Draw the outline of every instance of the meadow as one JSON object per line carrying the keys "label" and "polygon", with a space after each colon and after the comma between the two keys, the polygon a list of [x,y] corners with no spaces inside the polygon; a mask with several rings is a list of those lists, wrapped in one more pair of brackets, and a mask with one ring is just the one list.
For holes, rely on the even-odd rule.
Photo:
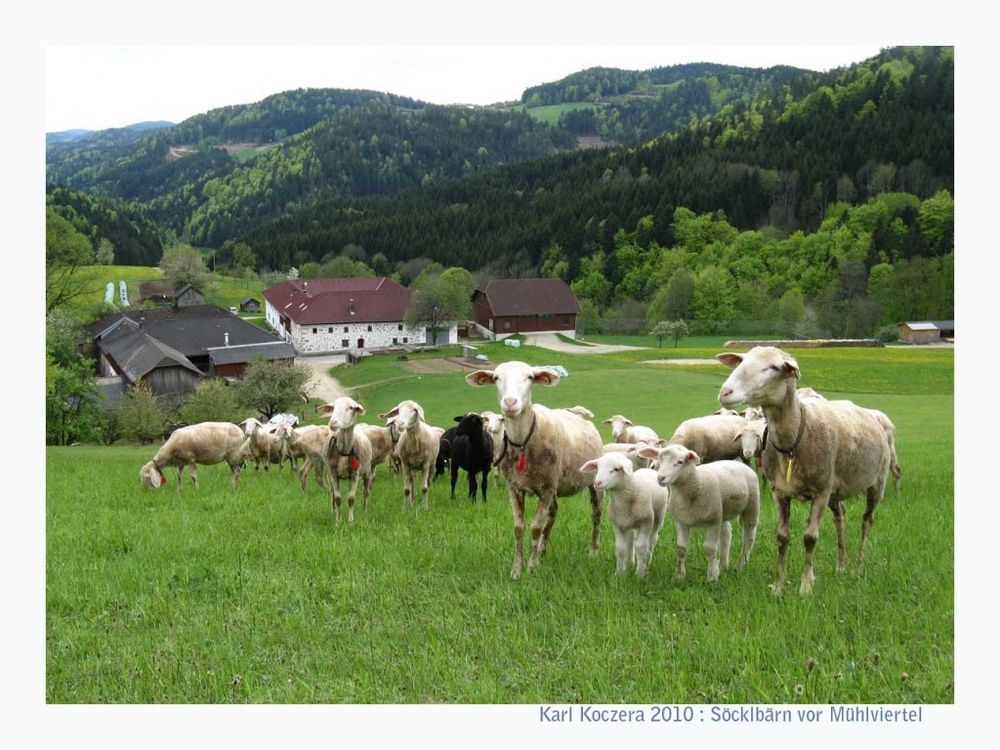
{"label": "meadow", "polygon": [[[509,577],[513,540],[507,491],[491,482],[487,504],[466,501],[461,478],[454,500],[442,478],[431,485],[430,511],[403,509],[401,481],[381,467],[368,508],[353,525],[334,525],[328,495],[311,481],[304,495],[286,469],[266,473],[245,469],[239,490],[231,490],[227,467],[202,467],[200,492],[187,485],[178,494],[173,471],[163,491],[142,491],[137,472],[157,446],[48,448],[47,455],[47,700],[54,703],[245,702],[421,703],[648,702],[950,703],[954,700],[954,627],[953,354],[950,349],[797,350],[804,385],[887,412],[896,423],[903,487],[880,505],[862,568],[855,563],[863,500],[848,501],[849,572],[835,573],[836,539],[831,518],[822,524],[813,596],[797,595],[806,505],[793,504],[788,589],[781,599],[767,593],[775,571],[775,514],[769,492],[764,492],[757,542],[748,568],[724,571],[717,585],[706,584],[700,532],[694,532],[685,582],[671,580],[676,545],[668,518],[646,579],[614,576],[613,534],[605,517],[599,557],[588,557],[589,505],[584,495],[564,499],[542,567],[514,582]],[[554,388],[535,388],[534,401],[553,406],[585,404],[601,419],[620,412],[668,434],[680,420],[717,409],[716,394],[727,371],[720,366],[644,366],[637,354],[579,355],[485,345],[492,363],[510,359],[565,366],[571,374]],[[381,356],[333,372],[368,409],[365,422],[407,397],[422,403],[429,422],[447,427],[456,413],[496,408],[496,389],[469,387],[458,372],[416,374],[395,356]],[[681,344],[677,357],[708,357],[720,349]],[[427,358],[458,354],[449,347]]]}

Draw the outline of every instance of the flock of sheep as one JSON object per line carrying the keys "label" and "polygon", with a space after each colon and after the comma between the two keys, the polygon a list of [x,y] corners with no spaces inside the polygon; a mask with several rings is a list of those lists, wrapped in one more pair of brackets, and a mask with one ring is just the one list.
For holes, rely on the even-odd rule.
{"label": "flock of sheep", "polygon": [[[557,516],[560,498],[588,491],[592,518],[590,552],[597,555],[604,495],[615,539],[616,573],[647,573],[666,514],[673,518],[678,543],[674,578],[684,578],[690,529],[703,528],[708,581],[714,581],[729,564],[732,519],[742,528],[739,568],[749,563],[760,511],[760,484],[749,462],[757,460],[777,505],[778,576],[771,590],[780,595],[785,583],[791,499],[800,498],[811,503],[804,539],[805,559],[799,593],[810,593],[814,584],[813,560],[820,522],[827,506],[833,512],[838,538],[838,571],[847,570],[844,499],[860,493],[867,495],[858,558],[861,562],[875,511],[884,494],[890,472],[898,490],[900,475],[895,449],[895,426],[884,413],[844,401],[829,401],[810,388],[796,388],[800,372],[797,362],[780,349],[758,346],[746,354],[718,354],[716,359],[733,369],[719,392],[720,412],[683,421],[668,440],[618,414],[607,419],[615,442],[603,444],[590,411],[582,406],[552,409],[532,402],[533,385],[556,386],[561,376],[549,369],[512,361],[465,376],[471,386],[496,386],[500,411],[456,416],[457,425],[448,430],[428,425],[421,405],[407,399],[380,416],[385,425],[358,423],[366,408],[347,396],[318,408],[330,418],[327,426],[263,425],[253,418],[237,424],[208,422],[177,429],[139,473],[144,487],[155,488],[167,483],[162,470],[176,466],[179,488],[186,465],[197,488],[197,464],[229,463],[234,488],[246,460],[267,464],[301,459],[300,480],[303,491],[311,471],[321,487],[329,474],[332,509],[338,523],[341,519],[341,480],[349,480],[347,521],[354,521],[353,507],[359,484],[365,508],[377,466],[386,461],[402,475],[404,504],[412,507],[418,488],[426,510],[432,471],[441,474],[450,463],[452,496],[460,467],[469,474],[469,497],[476,500],[478,474],[484,502],[490,470],[506,481],[512,507],[515,545],[511,577],[522,574],[526,494],[536,495],[539,502],[530,526],[529,570],[539,566]],[[732,409],[747,404],[743,414]]]}

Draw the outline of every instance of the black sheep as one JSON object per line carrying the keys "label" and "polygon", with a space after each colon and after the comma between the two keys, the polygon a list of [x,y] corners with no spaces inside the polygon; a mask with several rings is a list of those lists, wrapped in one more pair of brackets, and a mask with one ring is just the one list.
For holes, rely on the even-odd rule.
{"label": "black sheep", "polygon": [[452,427],[445,431],[440,439],[439,448],[435,464],[435,478],[442,475],[449,464],[452,453],[452,445],[454,441],[457,427]]}
{"label": "black sheep", "polygon": [[491,436],[484,430],[482,417],[474,412],[454,418],[460,424],[454,429],[454,436],[450,444],[451,484],[451,494],[453,498],[459,467],[467,471],[469,483],[469,498],[475,503],[477,487],[476,474],[481,473],[482,502],[486,503],[488,478],[493,458],[493,444]]}

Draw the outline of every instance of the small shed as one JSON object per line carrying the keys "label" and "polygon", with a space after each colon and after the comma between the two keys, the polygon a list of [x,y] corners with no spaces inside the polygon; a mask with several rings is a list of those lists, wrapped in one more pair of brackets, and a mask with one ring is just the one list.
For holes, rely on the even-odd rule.
{"label": "small shed", "polygon": [[260,311],[261,307],[261,302],[257,299],[251,296],[247,296],[240,300],[239,307],[240,311],[245,312],[256,313]]}
{"label": "small shed", "polygon": [[198,305],[203,305],[205,302],[205,296],[203,292],[190,284],[185,284],[175,292],[174,303],[176,307],[186,307]]}
{"label": "small shed", "polygon": [[924,345],[940,342],[943,338],[954,339],[954,320],[950,321],[907,321],[898,323],[898,334],[899,340],[911,344]]}

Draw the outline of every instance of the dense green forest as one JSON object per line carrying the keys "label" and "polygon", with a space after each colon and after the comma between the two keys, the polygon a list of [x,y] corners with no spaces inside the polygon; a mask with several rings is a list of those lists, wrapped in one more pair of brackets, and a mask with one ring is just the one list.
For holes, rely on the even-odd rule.
{"label": "dense green forest", "polygon": [[64,188],[50,187],[46,195],[46,205],[71,223],[75,229],[89,239],[95,252],[100,248],[102,240],[110,242],[113,249],[113,263],[120,265],[152,266],[158,263],[163,253],[163,246],[158,227],[140,209],[110,198],[92,195]]}
{"label": "dense green forest", "polygon": [[687,124],[692,120],[716,114],[737,101],[747,105],[759,99],[775,96],[783,87],[794,85],[792,92],[813,86],[820,75],[788,66],[755,69],[705,63],[693,63],[638,71],[603,68],[593,68],[575,73],[561,80],[529,88],[522,94],[522,102],[529,107],[558,104],[585,103],[599,105],[565,111],[559,118],[558,125],[578,135],[597,135],[610,142],[622,143],[647,140]]}

